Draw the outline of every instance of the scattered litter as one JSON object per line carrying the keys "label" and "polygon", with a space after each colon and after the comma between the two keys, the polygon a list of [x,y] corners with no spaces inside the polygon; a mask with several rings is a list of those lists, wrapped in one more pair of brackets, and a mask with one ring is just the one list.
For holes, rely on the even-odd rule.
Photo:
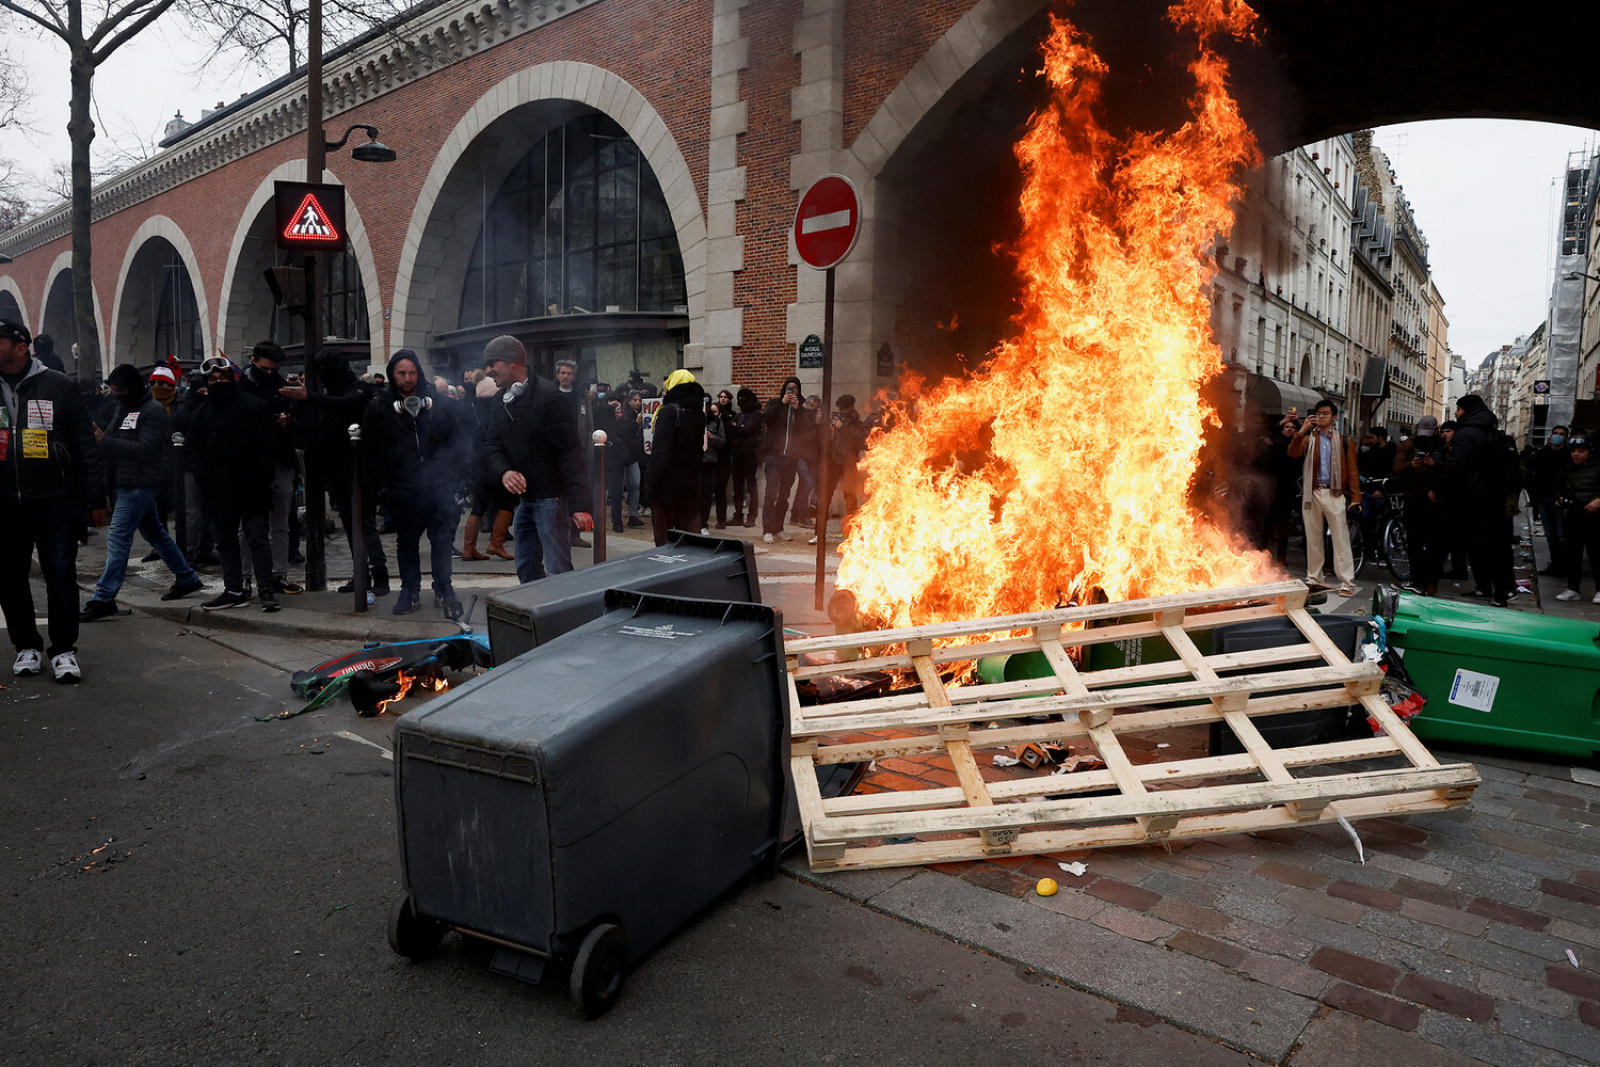
{"label": "scattered litter", "polygon": [[900,837],[884,839],[886,844],[903,844],[910,843],[916,840],[913,836]]}
{"label": "scattered litter", "polygon": [[[352,906],[354,902],[348,902],[331,908],[322,918],[324,920],[330,917],[336,913]],[[296,954],[299,954],[297,949]]]}
{"label": "scattered litter", "polygon": [[1035,890],[1038,895],[1042,897],[1047,897],[1055,895],[1059,891],[1059,886],[1056,880],[1048,877],[1040,878],[1036,885]]}
{"label": "scattered litter", "polygon": [[1344,816],[1336,813],[1336,818],[1339,824],[1346,830],[1353,842],[1357,851],[1359,862],[1365,865],[1364,850],[1362,842],[1354,828]]}
{"label": "scattered litter", "polygon": [[1162,742],[1157,744],[1156,747],[1158,749],[1164,749],[1170,747],[1169,743]]}
{"label": "scattered litter", "polygon": [[1002,755],[995,755],[992,760],[994,766],[1003,767],[1012,767],[1020,765],[1021,761],[1013,757]]}
{"label": "scattered litter", "polygon": [[1571,963],[1575,968],[1579,968],[1580,966],[1577,956],[1572,949],[1568,948],[1565,951],[1567,957]]}
{"label": "scattered litter", "polygon": [[1082,877],[1087,871],[1087,865],[1082,862],[1074,862],[1070,863],[1057,863],[1060,869],[1076,877]]}

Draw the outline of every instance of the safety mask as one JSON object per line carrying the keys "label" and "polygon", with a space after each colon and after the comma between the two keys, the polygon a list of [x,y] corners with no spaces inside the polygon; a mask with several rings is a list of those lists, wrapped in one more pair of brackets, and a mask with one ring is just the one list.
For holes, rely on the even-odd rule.
{"label": "safety mask", "polygon": [[1566,442],[1566,437],[1561,434],[1553,434],[1550,438],[1550,443],[1552,446],[1559,447],[1563,446]]}

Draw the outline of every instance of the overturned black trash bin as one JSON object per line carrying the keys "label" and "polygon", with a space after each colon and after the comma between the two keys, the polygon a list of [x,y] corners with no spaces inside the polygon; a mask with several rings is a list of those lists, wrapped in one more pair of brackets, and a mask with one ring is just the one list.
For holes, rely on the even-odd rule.
{"label": "overturned black trash bin", "polygon": [[428,956],[451,927],[494,946],[492,969],[537,982],[548,960],[571,964],[569,993],[590,1018],[611,1007],[628,967],[726,890],[752,874],[776,870],[789,754],[781,617],[770,607],[609,591],[604,617],[537,648],[398,719],[395,731],[396,804],[405,895],[391,917],[389,936],[395,952],[413,959]]}
{"label": "overturned black trash bin", "polygon": [[753,545],[741,539],[677,533],[673,542],[636,555],[616,558],[589,568],[543,578],[490,598],[487,603],[488,633],[493,661],[498,666],[527,651],[602,615],[606,589],[621,589],[714,600],[761,602]]}

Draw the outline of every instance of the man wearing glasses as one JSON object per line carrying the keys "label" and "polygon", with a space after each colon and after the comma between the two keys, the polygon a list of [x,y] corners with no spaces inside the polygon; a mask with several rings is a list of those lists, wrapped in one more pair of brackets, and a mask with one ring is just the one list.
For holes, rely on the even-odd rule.
{"label": "man wearing glasses", "polygon": [[517,579],[524,583],[572,570],[570,528],[574,523],[582,532],[593,529],[585,462],[574,429],[571,408],[551,384],[528,374],[526,348],[514,337],[502,334],[485,345],[485,365],[488,375],[501,389],[501,402],[491,415],[487,433],[489,469],[507,491],[521,498],[513,519]]}

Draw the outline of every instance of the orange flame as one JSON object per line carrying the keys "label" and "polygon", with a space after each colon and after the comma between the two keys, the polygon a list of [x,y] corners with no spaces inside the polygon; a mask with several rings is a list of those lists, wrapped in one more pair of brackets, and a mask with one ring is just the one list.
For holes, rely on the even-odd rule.
{"label": "orange flame", "polygon": [[1023,285],[1018,337],[1000,345],[974,374],[926,388],[913,374],[902,382],[898,422],[874,440],[864,460],[869,496],[842,546],[837,585],[855,594],[862,617],[889,627],[1043,610],[1102,590],[1112,601],[1248,582],[1267,573],[1266,557],[1242,547],[1187,503],[1206,424],[1218,421],[1199,389],[1223,367],[1210,327],[1208,250],[1231,229],[1240,172],[1259,161],[1257,147],[1226,88],[1227,64],[1206,42],[1218,32],[1247,35],[1256,13],[1238,0],[1184,0],[1169,9],[1169,19],[1199,31],[1191,120],[1171,134],[1135,134],[1121,143],[1094,118],[1106,68],[1077,28],[1057,17],[1043,53],[1053,100],[1034,117],[1016,152],[1024,173],[1023,230],[1015,255]]}
{"label": "orange flame", "polygon": [[376,709],[378,714],[384,713],[390,705],[402,701],[414,687],[431,692],[442,692],[450,687],[447,679],[426,671],[416,672],[400,671],[395,682],[401,687],[395,695],[379,702]]}

